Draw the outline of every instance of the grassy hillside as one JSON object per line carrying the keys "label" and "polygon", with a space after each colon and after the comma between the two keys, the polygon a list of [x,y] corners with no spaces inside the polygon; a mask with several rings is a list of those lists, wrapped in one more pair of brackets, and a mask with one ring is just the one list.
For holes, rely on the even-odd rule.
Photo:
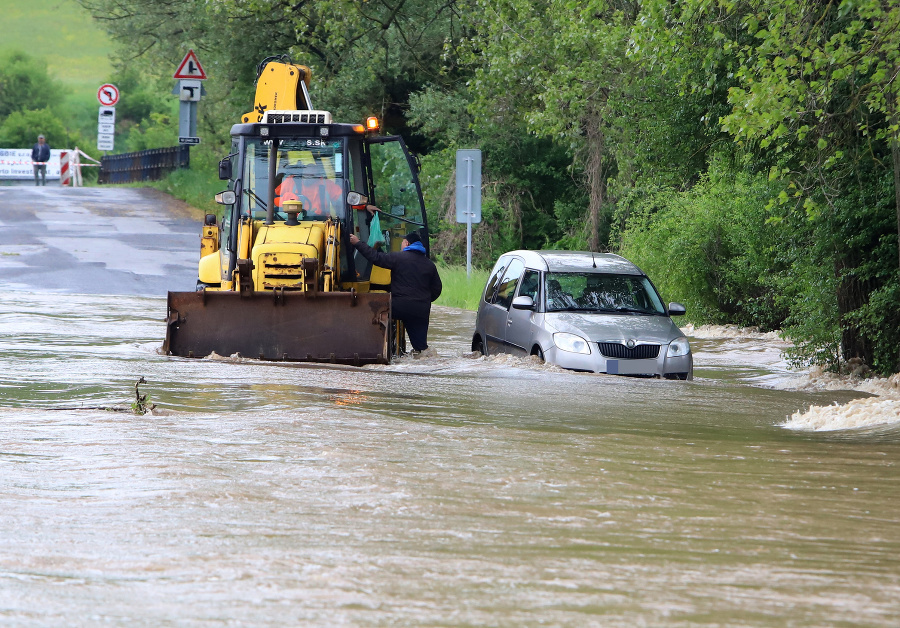
{"label": "grassy hillside", "polygon": [[47,2],[24,2],[20,0],[0,0],[0,12],[3,28],[0,37],[0,48],[9,48],[22,50],[33,56],[43,58],[47,63],[51,74],[71,89],[71,96],[79,101],[88,96],[95,99],[97,88],[108,79],[112,69],[108,58],[113,48],[105,32],[97,26],[89,14],[75,0],[51,0]]}
{"label": "grassy hillside", "polygon": [[67,129],[79,130],[89,145],[83,147],[93,154],[93,138],[96,132],[96,119],[98,103],[96,96],[99,86],[108,81],[112,71],[109,56],[114,47],[107,35],[75,0],[50,0],[46,2],[25,2],[21,0],[0,0],[0,13],[3,17],[0,33],[0,49],[20,50],[45,61],[51,76],[63,84],[66,90],[63,109],[66,113],[63,122]]}

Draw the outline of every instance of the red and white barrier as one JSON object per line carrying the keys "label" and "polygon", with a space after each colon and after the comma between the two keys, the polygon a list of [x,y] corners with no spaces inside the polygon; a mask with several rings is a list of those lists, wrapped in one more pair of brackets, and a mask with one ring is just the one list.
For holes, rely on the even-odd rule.
{"label": "red and white barrier", "polygon": [[69,167],[69,157],[70,153],[67,149],[60,152],[60,185],[64,187],[71,185],[71,171]]}
{"label": "red and white barrier", "polygon": [[[73,152],[72,163],[72,170],[74,171],[73,182],[73,187],[82,187],[83,185],[82,174],[81,167],[100,167],[100,161],[97,160],[91,157],[82,151],[76,146]],[[82,164],[81,159],[82,156],[93,163],[88,163]]]}

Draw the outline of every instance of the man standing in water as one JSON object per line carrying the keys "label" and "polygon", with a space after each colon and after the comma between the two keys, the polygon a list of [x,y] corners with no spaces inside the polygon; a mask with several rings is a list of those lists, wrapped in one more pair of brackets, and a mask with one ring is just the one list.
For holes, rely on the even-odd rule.
{"label": "man standing in water", "polygon": [[413,231],[403,238],[401,252],[388,253],[377,251],[363,242],[355,235],[351,234],[349,238],[352,245],[359,251],[361,255],[374,264],[391,270],[391,308],[392,318],[403,321],[415,354],[428,349],[427,340],[431,303],[441,295],[442,284],[435,265],[426,255],[426,250],[417,231]]}
{"label": "man standing in water", "polygon": [[33,146],[32,153],[32,157],[35,181],[35,185],[46,185],[46,173],[47,163],[50,159],[50,146],[46,143],[43,135],[39,135],[37,143]]}

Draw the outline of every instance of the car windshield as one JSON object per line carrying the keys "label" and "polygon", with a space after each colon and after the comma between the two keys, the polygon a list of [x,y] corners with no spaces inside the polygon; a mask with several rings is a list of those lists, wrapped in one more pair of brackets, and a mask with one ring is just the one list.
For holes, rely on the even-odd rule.
{"label": "car windshield", "polygon": [[643,276],[593,273],[551,273],[546,274],[547,311],[596,311],[638,314],[665,314],[665,309],[658,294],[648,279]]}

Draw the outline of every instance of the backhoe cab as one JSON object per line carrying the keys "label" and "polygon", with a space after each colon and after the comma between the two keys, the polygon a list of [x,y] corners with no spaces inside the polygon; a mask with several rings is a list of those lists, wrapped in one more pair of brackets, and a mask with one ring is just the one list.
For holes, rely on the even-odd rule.
{"label": "backhoe cab", "polygon": [[312,109],[309,93],[309,69],[282,58],[270,58],[259,64],[255,108],[232,127],[231,153],[219,163],[219,177],[228,181],[227,189],[215,197],[222,208],[217,215],[208,215],[202,230],[197,292],[169,292],[167,337],[163,349],[170,355],[201,358],[213,353],[273,360],[320,361],[355,364],[385,363],[402,347],[402,329],[391,333],[389,271],[371,265],[348,244],[351,232],[368,241],[369,231],[366,200],[381,208],[380,221],[386,250],[399,250],[403,235],[417,229],[428,249],[428,233],[425,210],[414,161],[400,136],[375,136],[378,126],[373,118],[362,124],[334,123],[329,112]]}

